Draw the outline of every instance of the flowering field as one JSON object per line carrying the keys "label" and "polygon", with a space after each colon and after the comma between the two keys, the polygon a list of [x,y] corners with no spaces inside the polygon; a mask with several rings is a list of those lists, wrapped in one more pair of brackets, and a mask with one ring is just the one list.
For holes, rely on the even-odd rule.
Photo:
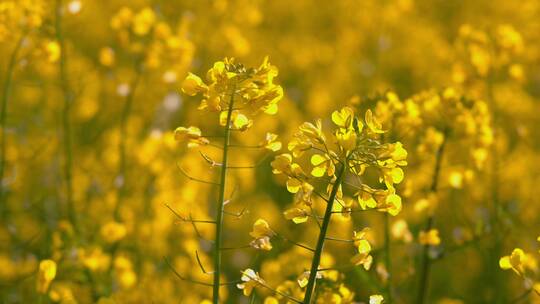
{"label": "flowering field", "polygon": [[501,0],[450,1],[440,0],[175,0],[0,0],[0,303],[264,303],[360,303],[379,304],[540,303],[540,197],[536,192],[540,182],[540,2],[536,0],[505,1]]}

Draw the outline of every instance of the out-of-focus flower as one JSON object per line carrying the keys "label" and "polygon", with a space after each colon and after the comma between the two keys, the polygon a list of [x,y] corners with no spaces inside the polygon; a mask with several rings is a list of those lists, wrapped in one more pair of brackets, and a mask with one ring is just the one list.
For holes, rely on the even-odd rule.
{"label": "out-of-focus flower", "polygon": [[39,264],[39,268],[37,276],[37,291],[43,294],[47,292],[51,283],[56,276],[57,271],[57,267],[56,263],[52,260],[47,259],[40,262]]}
{"label": "out-of-focus flower", "polygon": [[382,304],[384,300],[383,296],[381,295],[371,295],[369,299],[369,304]]}
{"label": "out-of-focus flower", "polygon": [[419,238],[419,240],[420,244],[425,245],[436,246],[440,244],[441,240],[439,236],[439,231],[436,229],[431,229],[428,231],[420,231]]}
{"label": "out-of-focus flower", "polygon": [[100,231],[102,237],[106,242],[111,243],[117,242],[125,237],[127,233],[127,230],[124,224],[118,222],[112,221],[103,225]]}

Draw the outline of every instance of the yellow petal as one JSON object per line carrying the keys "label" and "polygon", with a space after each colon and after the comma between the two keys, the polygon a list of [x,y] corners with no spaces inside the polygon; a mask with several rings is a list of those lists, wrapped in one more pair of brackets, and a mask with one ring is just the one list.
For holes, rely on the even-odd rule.
{"label": "yellow petal", "polygon": [[324,176],[326,172],[326,168],[324,166],[320,166],[318,167],[314,167],[311,172],[311,176],[312,175],[315,177],[320,177]]}
{"label": "yellow petal", "polygon": [[509,256],[505,256],[501,258],[500,257],[499,264],[500,268],[504,270],[507,270],[512,268],[512,266],[510,262],[510,258]]}
{"label": "yellow petal", "polygon": [[390,215],[395,216],[400,212],[402,208],[402,204],[401,197],[395,194],[390,194],[386,199],[386,203],[388,207],[387,211]]}
{"label": "yellow petal", "polygon": [[357,246],[358,252],[362,254],[362,253],[366,253],[366,254],[370,252],[371,251],[371,247],[370,243],[366,240],[362,239],[357,242],[358,245]]}
{"label": "yellow petal", "polygon": [[264,111],[264,113],[271,115],[275,115],[278,111],[278,105],[276,104],[272,104],[268,106]]}
{"label": "yellow petal", "polygon": [[205,86],[201,78],[194,74],[190,73],[189,73],[187,77],[185,79],[182,84],[182,92],[183,92],[188,95],[193,96],[202,91]]}
{"label": "yellow petal", "polygon": [[234,127],[239,130],[246,130],[251,126],[253,122],[244,115],[245,114],[238,114],[236,115],[233,122]]}
{"label": "yellow petal", "polygon": [[402,181],[404,177],[404,173],[402,169],[400,168],[393,168],[391,172],[391,176],[392,176],[393,183],[398,184]]}
{"label": "yellow petal", "polygon": [[297,179],[294,179],[292,178],[288,180],[286,184],[287,188],[287,190],[291,193],[297,193],[300,189],[302,185],[302,182]]}
{"label": "yellow petal", "polygon": [[308,219],[307,213],[305,210],[298,208],[293,208],[286,210],[284,213],[285,218],[293,220],[294,223],[297,224],[306,222]]}
{"label": "yellow petal", "polygon": [[515,248],[510,256],[510,263],[512,266],[512,267],[516,268],[520,267],[523,262],[524,258],[525,258],[525,254],[523,250],[519,248]]}
{"label": "yellow petal", "polygon": [[270,228],[268,223],[263,219],[257,219],[257,220],[253,225],[253,229],[251,233],[250,231],[250,235],[254,238],[260,238],[266,236],[272,236],[273,234],[272,230]]}
{"label": "yellow petal", "polygon": [[327,161],[327,158],[319,154],[314,154],[311,158],[311,164],[315,166],[318,166]]}
{"label": "yellow petal", "polygon": [[368,109],[365,114],[365,120],[368,127],[373,133],[380,134],[384,133],[384,132],[381,125],[373,116],[373,115],[372,111]]}

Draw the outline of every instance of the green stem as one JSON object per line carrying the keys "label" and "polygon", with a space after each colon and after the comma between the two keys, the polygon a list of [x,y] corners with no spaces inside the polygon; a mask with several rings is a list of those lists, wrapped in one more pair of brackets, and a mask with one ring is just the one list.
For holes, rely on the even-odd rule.
{"label": "green stem", "polygon": [[0,133],[1,138],[0,143],[0,208],[2,208],[0,215],[4,218],[6,214],[6,206],[4,203],[4,176],[6,160],[6,133],[5,131],[6,127],[7,105],[11,95],[13,77],[17,61],[17,57],[25,37],[26,33],[23,33],[17,42],[11,54],[6,73],[6,77],[3,89],[0,119]]}
{"label": "green stem", "polygon": [[137,59],[135,63],[135,76],[132,81],[129,88],[129,92],[126,97],[120,120],[119,149],[119,165],[117,178],[121,179],[118,186],[117,199],[114,211],[114,217],[118,222],[120,219],[120,211],[124,196],[125,198],[127,179],[127,156],[126,152],[127,148],[127,125],[130,114],[131,114],[133,105],[135,92],[142,76],[141,69],[140,60]]}
{"label": "green stem", "polygon": [[62,0],[56,0],[55,15],[55,24],[56,38],[60,47],[59,69],[60,71],[60,82],[64,98],[64,105],[62,113],[63,133],[63,143],[65,163],[64,164],[64,170],[67,211],[68,216],[76,232],[78,232],[78,223],[73,198],[72,166],[73,156],[71,138],[71,125],[70,118],[71,106],[74,100],[74,95],[69,84],[67,74],[67,58],[65,42],[62,30]]}
{"label": "green stem", "polygon": [[230,135],[231,131],[230,126],[233,109],[236,87],[234,85],[228,107],[226,123],[224,129],[224,138],[222,160],[220,175],[219,195],[217,209],[215,233],[215,240],[213,256],[215,270],[214,270],[213,293],[213,304],[219,304],[219,299],[220,280],[221,272],[221,254],[223,225],[223,219],[226,183],[228,160],[228,153],[230,142]]}
{"label": "green stem", "polygon": [[318,240],[312,261],[308,283],[306,287],[306,291],[303,302],[305,304],[310,304],[315,288],[316,278],[326,236],[329,225],[331,218],[333,208],[333,204],[339,188],[341,184],[346,171],[346,167],[348,162],[348,157],[337,173],[337,178],[333,186],[329,197],[320,231]]}
{"label": "green stem", "polygon": [[391,250],[390,227],[390,223],[389,214],[385,212],[384,217],[384,226],[385,242],[384,246],[385,254],[385,259],[387,274],[388,275],[387,280],[386,289],[387,293],[387,297],[386,299],[388,304],[393,304],[393,278],[392,269]]}
{"label": "green stem", "polygon": [[[419,284],[416,302],[414,303],[423,304],[425,301],[429,285],[429,276],[431,265],[431,261],[429,256],[430,244],[423,245],[421,268],[420,266]],[[445,132],[443,141],[439,147],[436,153],[435,167],[434,172],[432,178],[432,182],[430,190],[431,193],[437,193],[438,183],[443,155],[444,149],[447,139],[447,132]],[[426,232],[432,229],[434,222],[434,218],[433,214],[430,214],[426,222],[425,229]]]}
{"label": "green stem", "polygon": [[506,303],[508,299],[507,300],[506,290],[503,285],[501,280],[500,273],[501,273],[497,267],[498,261],[502,253],[503,230],[500,224],[501,205],[499,195],[499,157],[497,147],[497,139],[498,135],[497,128],[499,125],[499,117],[493,89],[494,83],[494,77],[493,72],[490,72],[487,77],[486,81],[487,91],[487,97],[488,103],[491,109],[493,134],[493,142],[491,151],[492,155],[491,160],[491,166],[492,174],[490,182],[492,204],[493,214],[491,223],[494,236],[493,246],[489,251],[489,259],[488,272],[495,292],[494,293],[495,303]]}

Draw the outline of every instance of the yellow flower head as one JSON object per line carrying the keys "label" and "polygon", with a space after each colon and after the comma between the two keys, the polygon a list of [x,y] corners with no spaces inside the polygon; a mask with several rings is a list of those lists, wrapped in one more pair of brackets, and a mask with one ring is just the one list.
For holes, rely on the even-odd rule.
{"label": "yellow flower head", "polygon": [[509,256],[505,256],[501,258],[500,257],[499,264],[500,268],[504,270],[512,269],[513,270],[519,273],[521,273],[523,269],[523,266],[525,259],[526,256],[523,250],[519,248],[515,248]]}
{"label": "yellow flower head", "polygon": [[[231,103],[236,108],[241,108],[246,114],[238,114],[238,117],[244,117],[261,112],[269,114],[275,114],[278,108],[277,103],[283,98],[283,90],[281,86],[274,84],[273,80],[277,74],[277,68],[269,64],[267,57],[259,68],[247,68],[243,65],[235,61],[234,58],[227,58],[222,61],[215,62],[213,67],[207,71],[206,84],[196,75],[190,73],[184,82],[183,87],[183,91],[187,94],[192,96],[202,92],[203,98],[198,109],[212,111],[222,111],[227,112]],[[246,125],[247,122],[241,125]]]}
{"label": "yellow flower head", "polygon": [[242,290],[244,295],[247,296],[251,295],[253,288],[261,284],[265,284],[264,280],[258,276],[260,275],[253,270],[248,268],[249,269],[246,269],[241,272],[242,274],[241,279],[243,283],[237,284],[237,287]]}
{"label": "yellow flower head", "polygon": [[278,142],[278,135],[277,135],[273,133],[267,133],[265,139],[264,143],[262,145],[267,149],[274,152],[281,150],[282,146],[282,144],[279,140]]}
{"label": "yellow flower head", "polygon": [[257,238],[250,242],[250,246],[256,249],[268,251],[272,250],[272,245],[270,241],[270,237],[266,236],[262,236],[264,237]]}
{"label": "yellow flower head", "polygon": [[273,173],[276,174],[284,173],[286,174],[291,172],[292,158],[293,157],[289,154],[284,153],[286,154],[281,154],[275,157],[275,158],[271,163],[271,165],[273,169]]}

